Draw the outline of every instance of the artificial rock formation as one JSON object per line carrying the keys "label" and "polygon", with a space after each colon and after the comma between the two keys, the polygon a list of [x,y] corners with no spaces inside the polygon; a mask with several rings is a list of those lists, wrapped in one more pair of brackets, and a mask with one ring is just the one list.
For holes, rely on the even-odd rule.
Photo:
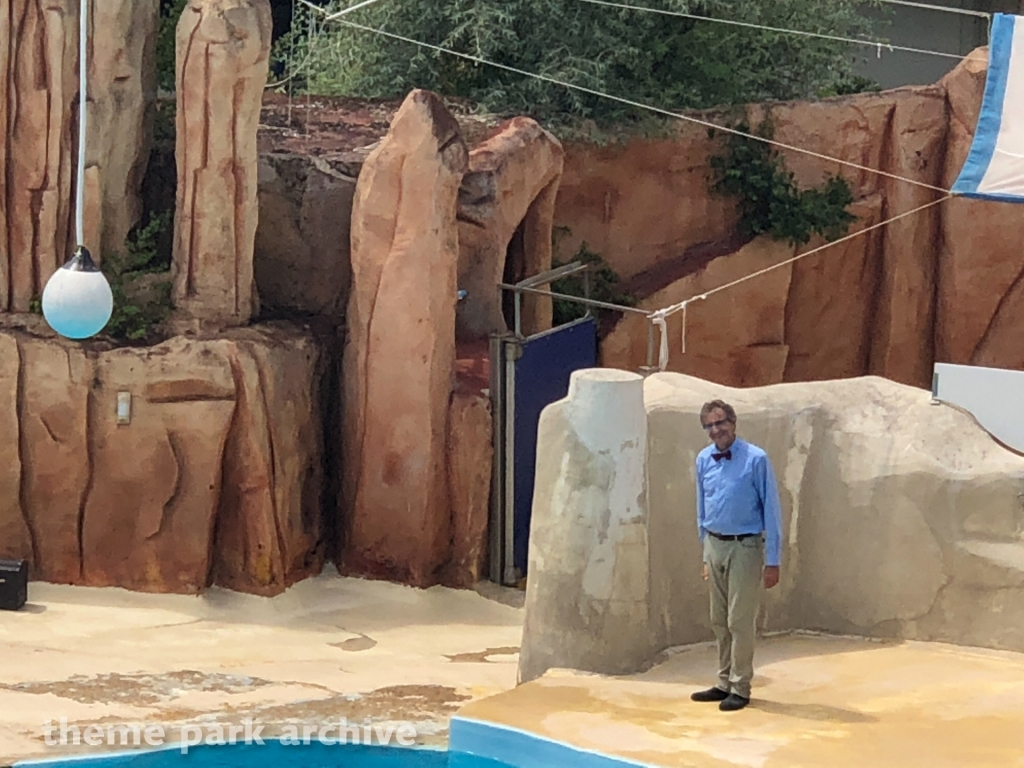
{"label": "artificial rock formation", "polygon": [[[500,281],[513,283],[551,268],[552,222],[563,162],[563,151],[559,141],[530,118],[515,118],[498,134],[472,150],[469,159],[469,169],[462,181],[458,202],[459,240],[459,287],[469,294],[458,306],[457,333],[460,339],[486,338],[490,334],[508,330],[496,286]],[[545,297],[524,295],[522,305],[522,331],[526,335],[548,329],[551,324],[551,301]]]}
{"label": "artificial rock formation", "polygon": [[[0,470],[0,556],[29,560],[33,580],[160,592],[198,593],[212,583],[256,594],[274,594],[321,568],[324,555],[322,504],[323,466],[321,389],[330,378],[324,347],[310,331],[282,325],[238,330],[218,339],[192,340],[178,337],[152,348],[90,349],[46,335],[41,323],[39,331],[0,331],[0,419],[5,437]],[[130,422],[118,423],[118,393],[131,396]]]}
{"label": "artificial rock formation", "polygon": [[451,514],[451,549],[442,579],[444,584],[455,587],[470,587],[486,576],[488,525],[493,453],[492,438],[492,416],[489,398],[478,391],[474,391],[461,382],[452,396],[448,419],[447,456]]}
{"label": "artificial rock formation", "polygon": [[173,254],[174,302],[181,315],[214,326],[245,325],[259,308],[253,273],[253,255],[258,216],[257,191],[257,133],[263,93],[268,74],[272,27],[270,0],[189,0],[177,26],[176,95],[176,152],[178,171]]}
{"label": "artificial rock formation", "polygon": [[778,479],[785,523],[781,583],[768,594],[760,625],[767,630],[805,628],[860,635],[937,641],[1024,651],[1024,548],[1018,535],[1024,526],[1024,506],[1019,495],[1024,484],[1024,458],[1000,446],[969,414],[949,405],[931,405],[930,393],[877,377],[732,390],[678,374],[658,374],[647,380],[652,557],[652,601],[660,619],[651,629],[667,646],[708,636],[705,592],[699,573],[700,549],[695,532],[695,497],[691,469],[697,452],[706,442],[698,416],[702,402],[721,396],[738,409],[738,433],[767,450]]}
{"label": "artificial rock formation", "polygon": [[[669,369],[738,386],[876,375],[920,387],[929,387],[935,361],[1024,369],[1024,352],[1016,332],[1024,323],[1024,262],[1016,234],[1024,224],[1024,209],[1017,205],[956,198],[926,209],[800,261],[732,290],[743,297],[716,295],[688,306],[686,354],[680,352],[681,315],[669,319],[672,347]],[[585,240],[623,278],[618,288],[634,296],[642,308],[654,310],[718,286],[823,244],[819,239],[799,249],[763,237],[749,244],[736,240],[734,201],[709,195],[709,157],[722,148],[703,128],[681,123],[676,138],[632,141],[617,147],[568,146],[554,224],[572,230],[561,244],[563,257]],[[796,102],[749,109],[753,123],[770,113],[777,141],[885,172],[877,174],[789,150],[781,152],[801,186],[816,185],[837,172],[850,183],[856,202],[854,232],[941,199],[955,181],[969,150],[985,87],[986,63],[984,49],[977,51],[938,84],[813,102]],[[634,370],[646,361],[647,324],[625,316],[602,345],[602,363]],[[732,308],[743,317],[728,319],[749,329],[731,340],[721,335],[721,313]]]}
{"label": "artificial rock formation", "polygon": [[[665,373],[649,376],[643,384],[647,423],[647,539],[649,543],[649,622],[635,621],[630,632],[605,645],[599,664],[614,665],[642,639],[662,648],[711,640],[707,588],[701,577],[702,553],[696,527],[695,457],[708,442],[698,420],[702,403],[721,397],[737,408],[739,435],[765,449],[775,469],[782,506],[784,535],[780,584],[765,595],[758,626],[764,631],[813,630],[873,637],[944,642],[1024,652],[1024,508],[1020,496],[1024,481],[1024,458],[1002,447],[965,412],[947,405],[932,405],[929,392],[876,377],[734,389],[680,374]],[[591,529],[583,527],[560,547],[578,562],[595,557],[602,545]],[[581,614],[568,610],[561,616],[545,615],[547,636],[576,633]],[[594,507],[611,498],[597,477],[581,474],[576,484]],[[573,437],[572,428],[543,431],[540,456]],[[523,658],[549,649],[530,633],[524,633]],[[529,589],[548,590],[550,578],[544,568],[530,574]],[[616,553],[604,568],[634,567],[633,557]],[[589,626],[600,626],[611,611],[586,615]],[[572,665],[568,650],[550,665]],[[526,622],[530,626],[533,607],[528,598]]]}
{"label": "artificial rock formation", "polygon": [[[31,300],[39,296],[51,274],[68,259],[75,242],[75,191],[78,148],[78,25],[80,2],[68,0],[0,0],[0,255],[0,311],[28,312]],[[93,0],[90,9],[92,21],[85,183],[85,243],[100,262],[105,251],[120,249],[140,214],[139,185],[150,151],[144,127],[154,92],[151,42],[158,16],[159,0]]]}
{"label": "artificial rock formation", "polygon": [[529,682],[555,666],[612,674],[636,671],[655,651],[649,635],[639,629],[649,626],[649,552],[646,486],[647,416],[644,406],[644,379],[637,374],[609,369],[585,369],[572,374],[567,397],[543,409],[538,428],[537,470],[531,519],[526,611],[519,667],[519,682]]}
{"label": "artificial rock formation", "polygon": [[342,509],[347,523],[343,535],[342,569],[417,584],[432,583],[449,552],[451,516],[446,443],[455,356],[455,313],[458,253],[455,200],[469,157],[459,126],[436,95],[420,89],[409,94],[394,119],[387,135],[362,166],[353,203],[351,251],[352,273],[343,374],[344,437]]}
{"label": "artificial rock formation", "polygon": [[254,274],[258,289],[261,311],[310,313],[341,320],[347,307],[351,274],[349,246],[352,203],[359,169],[357,164],[287,153],[260,154],[258,168],[260,212],[254,247]]}

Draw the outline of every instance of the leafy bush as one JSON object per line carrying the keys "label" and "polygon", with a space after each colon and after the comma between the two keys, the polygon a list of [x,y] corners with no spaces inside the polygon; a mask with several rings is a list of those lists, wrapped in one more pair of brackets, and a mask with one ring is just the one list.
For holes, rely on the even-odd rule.
{"label": "leafy bush", "polygon": [[[577,261],[581,261],[591,266],[586,279],[581,272],[559,279],[551,284],[551,292],[585,298],[585,279],[589,281],[589,297],[596,300],[626,306],[636,306],[636,300],[618,290],[619,275],[610,268],[600,255],[590,250],[584,241],[575,255],[566,262],[553,260],[553,269]],[[584,305],[570,301],[554,299],[552,303],[553,307],[553,325],[559,325],[583,317],[589,309]],[[597,309],[593,312],[600,320],[612,310]]]}
{"label": "leafy bush", "polygon": [[173,92],[175,88],[176,34],[177,24],[188,0],[161,0],[160,5],[155,52],[157,77],[157,84],[163,90]]}
{"label": "leafy bush", "polygon": [[[805,245],[815,233],[830,241],[842,236],[856,218],[845,209],[854,200],[849,185],[840,175],[829,178],[820,189],[799,190],[793,175],[771,145],[759,140],[733,134],[724,134],[724,154],[711,157],[712,177],[712,193],[736,198],[740,216],[740,229],[743,234],[753,237],[766,234],[777,240],[787,240],[796,245]],[[737,130],[771,140],[773,131],[770,121],[765,120],[752,131],[745,121],[733,127]]]}
{"label": "leafy bush", "polygon": [[118,340],[138,342],[151,340],[162,322],[167,318],[172,308],[169,253],[163,242],[172,222],[173,211],[166,211],[151,217],[150,221],[131,235],[126,244],[126,252],[108,254],[103,258],[102,269],[110,284],[114,301],[113,313],[102,333]]}
{"label": "leafy bush", "polygon": [[[375,4],[346,17],[361,24],[577,85],[675,111],[773,99],[792,99],[846,91],[854,84],[852,52],[842,43],[589,4],[580,0],[448,0],[407,0]],[[309,16],[304,6],[293,35],[280,39],[275,58],[284,61],[294,83],[316,94],[398,99],[415,87],[432,89],[444,95],[468,100],[495,114],[527,114],[552,124],[585,118],[601,122],[640,121],[646,116],[633,107],[333,22],[313,22],[322,25],[307,35]],[[862,9],[877,5],[878,0],[779,0],[741,3],[731,0],[648,0],[643,5],[699,15],[846,36],[869,34],[872,28]]]}

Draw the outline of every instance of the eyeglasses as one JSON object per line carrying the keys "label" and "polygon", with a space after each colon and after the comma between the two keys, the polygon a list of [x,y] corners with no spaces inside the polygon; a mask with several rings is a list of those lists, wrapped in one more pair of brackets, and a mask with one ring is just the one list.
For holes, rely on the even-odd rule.
{"label": "eyeglasses", "polygon": [[725,420],[721,420],[708,424],[702,424],[704,430],[709,431],[716,428],[723,427],[731,422],[727,419]]}

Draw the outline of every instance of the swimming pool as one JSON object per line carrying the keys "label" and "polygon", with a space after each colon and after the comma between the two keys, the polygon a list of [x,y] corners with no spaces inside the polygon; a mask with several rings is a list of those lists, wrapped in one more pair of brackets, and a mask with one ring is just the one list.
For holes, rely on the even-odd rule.
{"label": "swimming pool", "polygon": [[16,762],[12,768],[254,768],[265,766],[276,768],[564,768],[621,768],[643,764],[580,749],[513,728],[468,718],[454,717],[450,724],[449,749],[351,744],[329,745],[316,740],[297,745],[266,738],[263,744],[247,743],[220,745],[200,744],[183,751],[179,745],[171,744],[153,749],[133,749],[115,753],[89,754]]}

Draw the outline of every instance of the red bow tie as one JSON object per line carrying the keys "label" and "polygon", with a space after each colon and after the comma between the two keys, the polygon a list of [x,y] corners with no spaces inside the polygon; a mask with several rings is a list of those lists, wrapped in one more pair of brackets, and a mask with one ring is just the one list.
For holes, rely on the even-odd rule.
{"label": "red bow tie", "polygon": [[732,456],[731,449],[730,449],[720,453],[713,453],[712,457],[716,462],[720,462],[723,458],[731,460]]}

